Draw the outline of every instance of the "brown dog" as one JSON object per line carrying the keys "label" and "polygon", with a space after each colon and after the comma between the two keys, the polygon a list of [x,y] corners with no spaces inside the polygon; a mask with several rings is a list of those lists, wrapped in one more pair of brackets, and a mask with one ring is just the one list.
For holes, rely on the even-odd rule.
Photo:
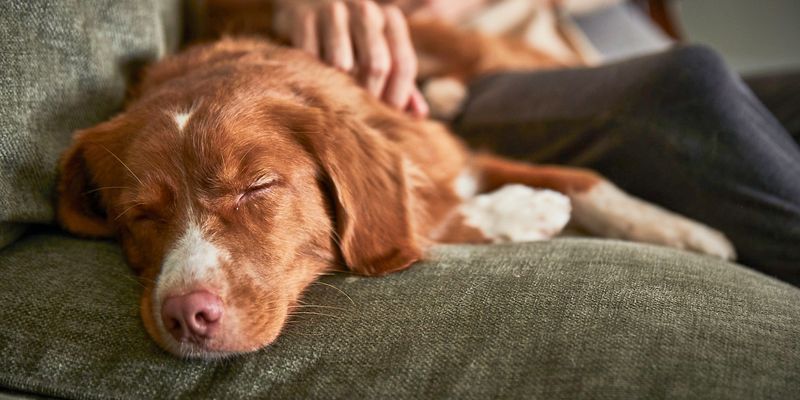
{"label": "brown dog", "polygon": [[[573,222],[594,234],[662,244],[732,258],[733,249],[721,233],[626,195],[593,172],[557,167],[536,166],[469,152],[442,124],[408,117],[376,100],[345,75],[296,50],[284,48],[262,40],[226,39],[194,48],[149,67],[129,107],[114,119],[79,133],[62,159],[57,210],[60,223],[68,230],[82,236],[119,238],[128,261],[146,286],[141,298],[141,314],[148,332],[163,348],[177,355],[210,358],[257,350],[275,340],[306,287],[322,273],[341,264],[362,275],[380,275],[404,269],[423,257],[428,246],[442,242],[477,243],[541,239],[552,236],[563,227],[572,207]],[[552,189],[569,197],[569,202],[556,193],[531,188]]]}

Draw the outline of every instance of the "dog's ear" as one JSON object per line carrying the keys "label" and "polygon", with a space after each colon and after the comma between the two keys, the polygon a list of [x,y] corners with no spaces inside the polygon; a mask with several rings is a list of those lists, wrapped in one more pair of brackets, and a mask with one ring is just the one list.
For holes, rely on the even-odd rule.
{"label": "dog's ear", "polygon": [[114,146],[114,141],[109,138],[123,128],[125,123],[118,117],[91,128],[76,132],[71,145],[64,153],[60,161],[57,187],[56,214],[58,222],[69,232],[85,237],[109,237],[113,235],[113,227],[106,214],[104,205],[108,195],[103,193],[107,191],[100,182],[121,172],[120,167],[113,162],[112,150],[109,146]]}
{"label": "dog's ear", "polygon": [[316,158],[331,185],[331,190],[335,205],[336,229],[342,254],[347,265],[354,272],[365,275],[383,275],[406,268],[421,257],[421,249],[416,239],[410,215],[409,190],[403,158],[381,133],[352,117],[340,114],[305,111],[291,119],[304,121],[301,127],[295,129],[304,144]]}

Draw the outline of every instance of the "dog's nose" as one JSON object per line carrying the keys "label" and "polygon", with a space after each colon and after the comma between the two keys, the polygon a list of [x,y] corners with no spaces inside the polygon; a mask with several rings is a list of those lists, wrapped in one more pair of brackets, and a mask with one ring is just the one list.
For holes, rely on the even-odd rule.
{"label": "dog's nose", "polygon": [[166,329],[178,341],[192,341],[198,343],[205,339],[213,338],[219,330],[223,309],[220,299],[215,295],[206,291],[196,291],[185,295],[170,297],[165,300],[162,305],[162,320]]}

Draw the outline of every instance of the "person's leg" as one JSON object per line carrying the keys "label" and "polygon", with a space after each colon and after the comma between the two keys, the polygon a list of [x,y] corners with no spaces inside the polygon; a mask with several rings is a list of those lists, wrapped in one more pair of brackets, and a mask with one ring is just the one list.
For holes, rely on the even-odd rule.
{"label": "person's leg", "polygon": [[800,142],[800,71],[793,72],[771,73],[760,75],[746,77],[745,82],[759,99],[776,117],[796,141]]}
{"label": "person's leg", "polygon": [[453,125],[474,147],[491,149],[500,154],[541,163],[561,163],[596,169],[629,192],[722,230],[736,244],[740,262],[800,285],[800,149],[781,125],[712,50],[692,46],[604,67],[531,73],[506,73],[483,78],[473,85],[463,113]]}

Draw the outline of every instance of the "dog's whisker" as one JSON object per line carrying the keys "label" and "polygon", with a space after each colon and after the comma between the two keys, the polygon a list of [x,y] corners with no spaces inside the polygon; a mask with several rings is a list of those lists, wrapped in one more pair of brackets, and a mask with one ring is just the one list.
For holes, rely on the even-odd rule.
{"label": "dog's whisker", "polygon": [[129,273],[124,272],[110,271],[110,274],[124,278],[127,280],[129,280],[133,281],[143,288],[147,288],[146,287],[142,281],[146,282],[155,283],[155,281],[135,276]]}
{"label": "dog's whisker", "polygon": [[303,304],[305,305],[289,306],[289,308],[306,308],[304,307],[319,308],[330,309],[334,310],[347,311],[347,309],[345,308],[333,306],[320,305],[316,305],[310,304],[307,305]]}
{"label": "dog's whisker", "polygon": [[342,290],[335,286],[321,281],[315,281],[317,282],[312,282],[312,285],[317,284],[317,285],[321,285],[329,287],[339,292],[347,298],[353,306],[357,306],[356,305],[352,298],[346,293]]}
{"label": "dog's whisker", "polygon": [[304,333],[295,331],[291,331],[291,334],[294,334],[302,336],[314,337],[318,337],[323,336],[323,333],[315,334]]}
{"label": "dog's whisker", "polygon": [[83,192],[84,195],[94,193],[99,191],[117,189],[130,189],[130,187],[124,186],[110,186],[108,187],[103,187],[97,188]]}
{"label": "dog's whisker", "polygon": [[122,164],[133,177],[137,180],[140,185],[144,186],[144,185],[141,179],[130,169],[128,165],[121,160],[118,156],[105,146],[101,145],[103,149],[104,149],[115,158],[118,162]]}
{"label": "dog's whisker", "polygon": [[331,230],[331,236],[335,244],[340,248],[342,247],[342,241],[340,236],[336,230]]}
{"label": "dog's whisker", "polygon": [[140,276],[136,278],[138,279],[138,280],[149,283],[153,283],[153,284],[157,283],[157,280],[143,277]]}
{"label": "dog's whisker", "polygon": [[317,254],[309,253],[303,253],[303,254],[317,259],[324,262],[327,266],[326,270],[322,272],[318,273],[318,275],[323,275],[329,273],[339,273],[355,275],[350,271],[346,265],[336,261],[332,259],[327,258]]}
{"label": "dog's whisker", "polygon": [[134,204],[127,208],[113,219],[116,221],[129,211],[135,208],[135,207],[143,205],[145,203],[138,202]]}
{"label": "dog's whisker", "polygon": [[277,306],[260,310],[266,313],[284,309],[289,309],[291,315],[291,310],[300,309],[305,309],[309,308],[314,309],[327,309],[341,311],[348,311],[348,309],[341,307],[324,305],[310,304],[301,304],[297,305]]}
{"label": "dog's whisker", "polygon": [[312,315],[323,316],[340,319],[342,317],[336,315],[314,312],[296,311],[298,312],[292,312],[291,314],[292,316],[297,315]]}
{"label": "dog's whisker", "polygon": [[287,334],[304,336],[315,337],[323,336],[325,334],[324,332],[314,333],[309,333],[302,331],[303,325],[298,323],[287,327],[282,333]]}
{"label": "dog's whisker", "polygon": [[128,280],[135,282],[137,284],[143,288],[146,288],[146,285],[145,285],[138,279],[132,276],[124,274],[119,274],[121,275]]}

